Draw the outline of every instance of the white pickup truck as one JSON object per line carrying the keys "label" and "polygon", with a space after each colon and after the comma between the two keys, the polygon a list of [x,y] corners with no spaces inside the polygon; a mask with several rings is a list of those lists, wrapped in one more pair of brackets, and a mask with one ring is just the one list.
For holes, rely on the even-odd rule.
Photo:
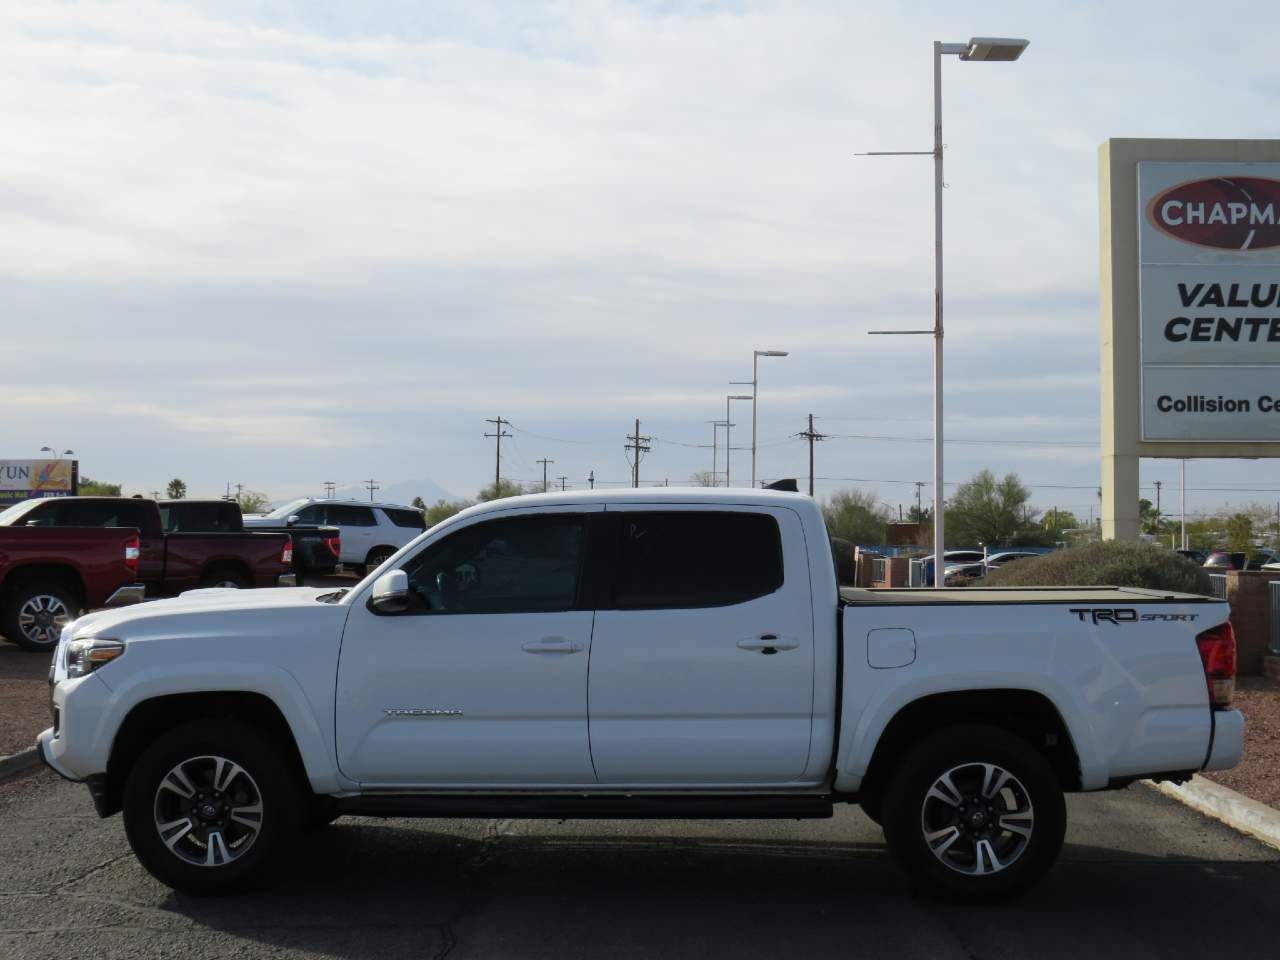
{"label": "white pickup truck", "polygon": [[670,489],[521,496],[476,506],[427,531],[350,590],[205,591],[81,617],[65,628],[52,668],[54,724],[37,739],[43,761],[65,777],[87,783],[101,816],[121,811],[131,847],[148,871],[177,889],[199,893],[238,886],[264,871],[302,829],[319,828],[341,814],[442,817],[827,818],[837,803],[856,802],[884,828],[888,846],[921,889],[957,899],[995,899],[1027,888],[1051,866],[1064,839],[1064,792],[1115,789],[1142,778],[1180,779],[1236,764],[1242,751],[1243,719],[1228,707],[1234,686],[1235,644],[1225,603],[1204,597],[1122,589],[838,590],[824,518],[811,498],[763,491]]}

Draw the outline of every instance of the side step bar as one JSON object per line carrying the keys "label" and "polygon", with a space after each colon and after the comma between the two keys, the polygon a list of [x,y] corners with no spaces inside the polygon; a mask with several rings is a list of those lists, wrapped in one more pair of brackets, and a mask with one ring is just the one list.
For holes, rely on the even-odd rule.
{"label": "side step bar", "polygon": [[375,794],[337,799],[339,814],[380,817],[559,819],[811,819],[830,818],[834,811],[831,796],[759,795],[750,796],[542,795],[456,795]]}

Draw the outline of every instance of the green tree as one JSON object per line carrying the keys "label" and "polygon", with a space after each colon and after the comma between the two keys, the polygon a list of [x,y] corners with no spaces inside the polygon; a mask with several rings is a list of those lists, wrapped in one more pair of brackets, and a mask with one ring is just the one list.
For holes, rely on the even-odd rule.
{"label": "green tree", "polygon": [[481,489],[477,495],[477,499],[482,502],[522,495],[533,491],[527,490],[519,484],[506,480],[500,480],[495,484],[489,485]]}
{"label": "green tree", "polygon": [[831,536],[861,545],[879,545],[885,542],[886,526],[892,515],[888,506],[878,501],[873,494],[856,489],[836,492],[822,509]]}
{"label": "green tree", "polygon": [[416,508],[425,513],[427,507],[421,496],[415,496],[411,502],[411,505]]}
{"label": "green tree", "polygon": [[1226,519],[1225,530],[1228,549],[1233,552],[1244,552],[1251,555],[1254,548],[1254,535],[1253,518],[1246,512],[1236,512]]}
{"label": "green tree", "polygon": [[184,481],[178,478],[170,480],[166,487],[167,497],[170,499],[182,499],[186,497],[187,493],[187,487]]}
{"label": "green tree", "polygon": [[1079,529],[1085,524],[1076,517],[1072,511],[1056,508],[1052,508],[1044,512],[1042,523],[1044,530],[1056,539],[1063,539],[1062,535],[1065,531]]}
{"label": "green tree", "polygon": [[261,513],[268,503],[269,499],[266,494],[246,489],[242,489],[234,498],[240,507],[243,514]]}
{"label": "green tree", "polygon": [[[473,505],[471,502],[463,500],[457,501],[448,501],[441,499],[423,510],[424,521],[429,528]],[[418,505],[419,501],[415,500],[414,506]]]}
{"label": "green tree", "polygon": [[78,491],[80,495],[89,496],[95,496],[118,497],[122,495],[122,485],[96,481],[89,479],[86,475],[79,478]]}
{"label": "green tree", "polygon": [[1038,512],[1029,505],[1030,492],[1016,474],[1010,473],[999,481],[990,470],[984,469],[970,480],[960,485],[951,500],[946,513],[946,537],[948,545],[1001,547],[1019,545],[1038,545],[1050,539],[1037,521]]}

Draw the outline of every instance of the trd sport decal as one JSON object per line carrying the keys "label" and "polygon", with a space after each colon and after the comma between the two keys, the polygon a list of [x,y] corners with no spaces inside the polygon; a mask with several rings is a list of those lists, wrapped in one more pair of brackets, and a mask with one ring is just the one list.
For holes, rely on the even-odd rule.
{"label": "trd sport decal", "polygon": [[1192,614],[1146,613],[1140,614],[1134,608],[1072,608],[1067,611],[1077,616],[1081,622],[1091,622],[1095,625],[1102,623],[1109,623],[1115,625],[1140,622],[1194,622],[1199,615]]}

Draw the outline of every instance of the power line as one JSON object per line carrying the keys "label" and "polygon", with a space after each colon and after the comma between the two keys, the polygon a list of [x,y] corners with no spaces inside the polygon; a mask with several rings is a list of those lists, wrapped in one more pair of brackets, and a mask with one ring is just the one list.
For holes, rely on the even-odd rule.
{"label": "power line", "polygon": [[495,463],[495,497],[500,493],[501,472],[501,441],[504,436],[510,437],[512,435],[503,431],[504,424],[510,426],[510,422],[499,416],[494,419],[486,419],[485,423],[493,423],[495,427],[495,433],[486,433],[484,437],[492,437],[496,439]]}
{"label": "power line", "polygon": [[808,416],[808,426],[807,430],[796,435],[798,437],[807,439],[809,450],[809,496],[814,497],[814,443],[827,439],[825,435],[816,432],[814,428],[814,416],[811,412]]}
{"label": "power line", "polygon": [[653,438],[640,435],[640,422],[638,417],[635,421],[634,433],[627,436],[628,444],[624,449],[632,452],[634,457],[631,461],[632,471],[632,486],[637,489],[640,485],[639,472],[640,464],[643,454],[649,452],[652,448],[650,444]]}
{"label": "power line", "polygon": [[542,486],[542,492],[546,494],[548,486],[547,471],[548,465],[556,461],[544,458],[535,461],[536,463],[540,463],[543,469]]}

